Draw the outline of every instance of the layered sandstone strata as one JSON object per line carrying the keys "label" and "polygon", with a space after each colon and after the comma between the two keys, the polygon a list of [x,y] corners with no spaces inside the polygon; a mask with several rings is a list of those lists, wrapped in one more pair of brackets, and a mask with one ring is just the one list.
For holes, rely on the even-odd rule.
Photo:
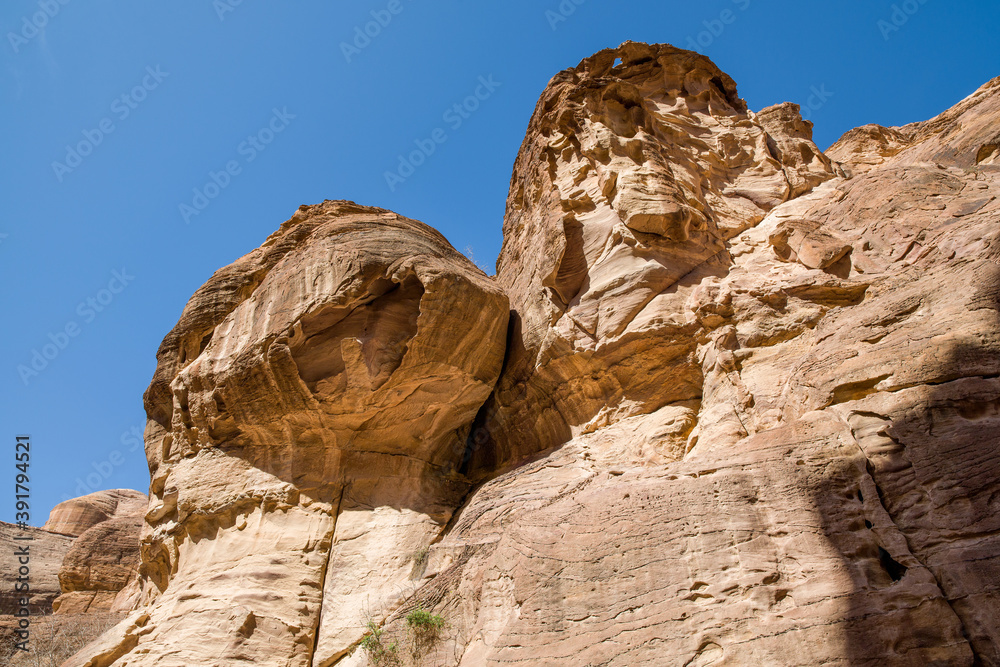
{"label": "layered sandstone strata", "polygon": [[990,158],[1000,111],[1000,78],[933,120],[902,128],[870,128],[849,133],[828,153],[846,165],[816,156],[808,128],[790,104],[748,113],[728,80],[701,57],[671,48],[628,44],[555,77],[537,107],[513,175],[498,275],[518,315],[503,376],[484,416],[478,463],[485,475],[499,463],[516,465],[472,494],[450,533],[431,550],[425,585],[413,600],[457,621],[440,648],[441,664],[662,665],[755,664],[1000,664],[1000,504],[1000,200],[1000,173]]}
{"label": "layered sandstone strata", "polygon": [[[131,609],[135,601],[122,593],[136,578],[139,561],[139,533],[148,498],[140,492],[128,490],[107,490],[66,501],[54,507],[44,528],[22,528],[0,522],[0,550],[4,555],[0,599],[0,660],[7,659],[9,653],[19,657],[10,664],[30,665],[49,658],[46,649],[59,645],[81,647],[119,619],[110,613],[118,602],[122,608]],[[19,626],[22,594],[15,589],[26,580],[29,587],[29,645],[37,650],[31,654],[13,650],[17,640],[14,632]],[[59,654],[68,658],[75,648]],[[19,571],[23,564],[27,570],[26,576]]]}
{"label": "layered sandstone strata", "polygon": [[51,614],[53,603],[60,593],[58,575],[64,556],[69,550],[73,541],[71,537],[32,527],[22,529],[15,525],[0,522],[0,551],[3,555],[3,568],[0,572],[0,616],[15,614],[19,609],[22,596],[17,591],[20,565],[17,554],[19,549],[28,548],[30,561],[28,565],[30,580],[29,608],[32,615]]}
{"label": "layered sandstone strata", "polygon": [[115,489],[96,492],[64,501],[53,508],[44,526],[44,530],[74,537],[78,537],[95,525],[110,519],[140,515],[145,512],[148,502],[147,496],[139,491],[124,489]]}
{"label": "layered sandstone strata", "polygon": [[509,307],[505,295],[433,228],[380,209],[330,201],[302,208],[258,249],[215,274],[193,297],[158,352],[158,367],[147,394],[147,452],[152,471],[151,498],[142,550],[143,608],[113,634],[89,664],[107,664],[126,653],[150,664],[170,659],[182,664],[328,664],[362,639],[366,617],[380,618],[407,594],[413,554],[437,538],[469,487],[460,472],[469,425],[491,391],[501,367]]}
{"label": "layered sandstone strata", "polygon": [[504,357],[507,300],[432,230],[384,211],[337,201],[303,209],[260,249],[218,273],[195,295],[161,348],[147,399],[147,447],[154,478],[143,548],[144,605],[72,663],[91,667],[180,664],[364,665],[369,659],[357,645],[371,619],[389,641],[407,645],[406,614],[418,608],[442,615],[446,625],[403,662],[440,665],[1000,664],[1000,265],[1000,169],[995,165],[1000,78],[933,120],[900,128],[860,127],[822,154],[793,104],[748,111],[732,80],[701,55],[669,47],[626,43],[556,75],[540,99],[513,172],[497,278],[513,308]]}

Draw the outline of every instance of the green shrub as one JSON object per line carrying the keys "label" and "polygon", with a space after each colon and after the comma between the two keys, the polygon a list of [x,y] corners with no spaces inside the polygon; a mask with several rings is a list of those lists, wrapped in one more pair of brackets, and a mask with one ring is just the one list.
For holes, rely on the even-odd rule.
{"label": "green shrub", "polygon": [[440,631],[446,624],[445,620],[441,615],[433,614],[418,606],[418,608],[408,613],[405,618],[411,640],[410,651],[414,661],[419,661],[420,657],[429,651],[436,640]]}
{"label": "green shrub", "polygon": [[383,642],[384,629],[373,621],[369,621],[367,625],[368,633],[362,640],[361,645],[367,656],[370,664],[380,667],[388,667],[400,664],[396,642]]}
{"label": "green shrub", "polygon": [[406,622],[409,628],[416,633],[427,635],[436,635],[440,629],[444,627],[445,623],[445,619],[440,615],[430,613],[419,606],[417,609],[410,612],[406,617]]}

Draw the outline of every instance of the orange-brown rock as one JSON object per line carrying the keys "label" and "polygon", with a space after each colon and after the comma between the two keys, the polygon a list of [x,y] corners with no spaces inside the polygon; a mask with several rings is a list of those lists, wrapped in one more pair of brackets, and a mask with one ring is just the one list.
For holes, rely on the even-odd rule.
{"label": "orange-brown rock", "polygon": [[134,600],[128,590],[121,605],[115,605],[123,590],[136,580],[140,558],[139,543],[144,511],[132,516],[115,517],[93,526],[76,539],[64,558],[59,573],[59,581],[62,594],[55,602],[54,609],[58,614],[74,614],[119,611],[121,607],[130,607]]}
{"label": "orange-brown rock", "polygon": [[[59,503],[51,512],[45,528],[20,528],[0,521],[0,547],[11,567],[4,566],[0,596],[0,659],[8,659],[8,648],[18,659],[11,658],[13,665],[36,665],[53,658],[47,650],[61,645],[65,650],[58,654],[66,658],[111,625],[109,611],[131,578],[134,582],[137,569],[140,526],[147,502],[145,494],[128,490],[109,490]],[[26,566],[30,617],[29,638],[30,654],[14,650],[19,618],[12,615],[19,611],[21,596],[14,586],[25,583],[19,568]],[[54,611],[67,617],[56,619],[52,615]],[[132,607],[123,599],[123,606]]]}
{"label": "orange-brown rock", "polygon": [[[147,395],[147,450],[154,478],[143,544],[144,599],[130,617],[67,664],[91,667],[186,664],[348,667],[369,662],[359,642],[371,620],[407,665],[999,665],[1000,652],[1000,180],[996,157],[1000,78],[934,119],[901,128],[867,127],[848,133],[824,156],[793,104],[749,111],[732,81],[704,56],[666,46],[625,43],[557,75],[541,96],[514,168],[497,277],[514,311],[503,358],[507,302],[494,286],[429,229],[386,212],[337,201],[303,209],[260,249],[218,273],[194,297],[159,351],[157,373]],[[446,620],[432,641],[412,646],[405,616],[422,608]]]}
{"label": "orange-brown rock", "polygon": [[132,516],[144,513],[148,500],[146,495],[137,491],[125,489],[115,489],[96,492],[59,503],[51,511],[49,517],[44,526],[46,530],[77,538],[90,528],[102,522],[115,517]]}

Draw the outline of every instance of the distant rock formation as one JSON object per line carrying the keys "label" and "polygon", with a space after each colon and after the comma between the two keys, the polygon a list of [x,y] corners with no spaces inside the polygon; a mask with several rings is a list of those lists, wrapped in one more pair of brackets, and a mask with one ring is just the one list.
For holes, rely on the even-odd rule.
{"label": "distant rock formation", "polygon": [[145,494],[134,490],[118,489],[97,492],[65,501],[55,506],[43,527],[47,531],[75,537],[80,536],[90,528],[111,518],[142,515],[146,510],[148,499]]}
{"label": "distant rock formation", "polygon": [[[1000,250],[999,77],[935,119],[900,128],[858,127],[823,154],[794,104],[749,111],[731,79],[703,56],[670,46],[630,43],[597,54],[553,78],[537,105],[513,171],[497,277],[490,280],[429,227],[384,210],[338,201],[300,208],[262,247],[216,273],[194,296],[163,343],[146,400],[151,488],[133,613],[65,665],[274,665],[304,667],[363,665],[378,646],[408,665],[1000,664]],[[415,643],[414,611],[441,615],[442,624]]]}
{"label": "distant rock formation", "polygon": [[87,527],[85,523],[65,527],[75,529],[84,529],[64,558],[59,573],[59,584],[62,594],[55,602],[54,609],[57,614],[77,614],[99,612],[130,611],[135,605],[138,594],[139,550],[139,536],[142,531],[143,519],[149,500],[145,494],[129,490],[119,489],[112,491],[102,491],[61,503],[54,508],[46,526],[65,520],[68,509],[91,507],[107,509],[95,512],[83,511],[81,515],[91,517],[103,515],[105,518]]}
{"label": "distant rock formation", "polygon": [[[63,502],[52,509],[44,528],[21,528],[0,521],[0,548],[13,564],[18,548],[28,547],[30,632],[35,639],[29,645],[37,646],[49,640],[66,643],[79,640],[79,649],[85,642],[80,639],[92,630],[91,638],[111,624],[111,614],[134,609],[138,592],[139,540],[143,515],[148,504],[148,496],[136,491],[119,489],[98,492]],[[19,567],[5,568],[0,578],[0,659],[7,659],[6,651],[17,625],[20,598],[15,588],[19,574]],[[12,665],[29,664],[23,656]],[[52,619],[53,612],[65,618],[61,620]],[[27,536],[30,540],[15,539]]]}
{"label": "distant rock formation", "polygon": [[[15,614],[18,610],[20,597],[15,590],[20,569],[15,554],[18,548],[28,545],[30,553],[30,612],[35,615],[52,613],[52,604],[60,593],[58,574],[64,557],[72,545],[73,538],[33,527],[23,530],[12,524],[0,522],[0,549],[4,555],[4,566],[0,573],[0,616]],[[14,540],[24,536],[30,536],[30,541]]]}

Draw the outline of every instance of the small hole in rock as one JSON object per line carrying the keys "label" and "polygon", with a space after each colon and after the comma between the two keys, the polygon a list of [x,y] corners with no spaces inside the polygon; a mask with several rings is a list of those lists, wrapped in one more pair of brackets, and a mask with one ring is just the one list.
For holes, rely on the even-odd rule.
{"label": "small hole in rock", "polygon": [[878,547],[879,560],[882,566],[892,579],[894,581],[900,581],[908,569],[903,565],[899,563],[882,547]]}

